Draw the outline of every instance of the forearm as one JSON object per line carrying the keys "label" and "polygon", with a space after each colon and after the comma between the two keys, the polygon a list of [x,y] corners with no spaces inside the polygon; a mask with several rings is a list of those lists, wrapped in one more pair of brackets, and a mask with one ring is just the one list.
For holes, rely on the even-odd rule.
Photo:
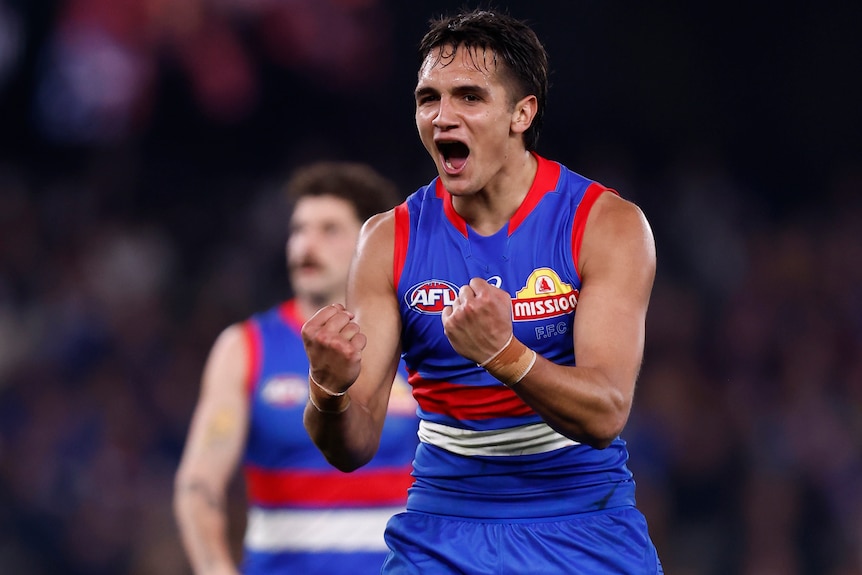
{"label": "forearm", "polygon": [[178,483],[174,499],[174,510],[180,532],[183,545],[193,569],[195,575],[239,575],[231,553],[228,535],[228,523],[224,498],[203,481],[190,480]]}
{"label": "forearm", "polygon": [[631,395],[623,391],[630,387],[626,381],[614,381],[601,370],[589,368],[557,365],[539,356],[532,362],[533,352],[515,339],[512,346],[519,351],[507,354],[512,358],[508,364],[488,365],[489,372],[508,385],[552,427],[560,433],[575,440],[597,448],[604,448],[620,433],[628,417],[631,405]]}
{"label": "forearm", "polygon": [[381,430],[376,424],[370,410],[360,402],[352,398],[350,392],[342,396],[334,397],[318,391],[312,383],[309,390],[310,400],[306,406],[304,414],[304,424],[309,435],[312,440],[331,464],[342,471],[350,472],[366,464],[374,455],[378,447]]}

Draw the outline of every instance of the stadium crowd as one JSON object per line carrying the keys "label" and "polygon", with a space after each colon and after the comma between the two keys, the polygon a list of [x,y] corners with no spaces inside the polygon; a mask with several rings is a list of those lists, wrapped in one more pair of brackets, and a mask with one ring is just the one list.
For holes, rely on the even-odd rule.
{"label": "stadium crowd", "polygon": [[[172,480],[198,388],[198,376],[209,344],[222,326],[282,296],[283,207],[276,187],[262,185],[238,212],[226,202],[193,215],[205,223],[192,235],[173,222],[192,221],[182,204],[153,218],[100,194],[99,169],[78,180],[45,181],[5,166],[0,177],[0,546],[0,571],[7,573],[134,574],[187,572],[170,510]],[[627,436],[641,500],[668,572],[697,574],[760,573],[854,575],[862,572],[862,491],[857,480],[862,469],[862,267],[862,207],[859,176],[833,182],[820,208],[773,220],[763,217],[723,173],[695,167],[672,188],[675,199],[653,215],[661,262],[649,316],[646,355]],[[237,485],[234,500],[241,513],[242,487]]]}

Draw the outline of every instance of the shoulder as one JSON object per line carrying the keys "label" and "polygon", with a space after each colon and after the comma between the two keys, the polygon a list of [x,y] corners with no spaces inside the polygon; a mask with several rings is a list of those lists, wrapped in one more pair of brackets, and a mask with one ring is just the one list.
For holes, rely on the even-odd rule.
{"label": "shoulder", "polygon": [[249,368],[251,352],[249,338],[249,321],[231,324],[221,332],[216,339],[210,352],[205,370],[205,381],[212,385],[241,385]]}
{"label": "shoulder", "polygon": [[583,243],[581,264],[583,269],[591,265],[595,266],[598,261],[612,262],[621,259],[650,267],[655,266],[655,245],[652,230],[646,217],[640,207],[612,192],[608,191],[599,195],[589,214],[587,221]]}
{"label": "shoulder", "polygon": [[212,355],[225,355],[234,356],[246,353],[248,334],[248,330],[251,329],[251,319],[246,321],[234,323],[222,330],[214,342],[212,350]]}
{"label": "shoulder", "polygon": [[379,286],[378,281],[382,280],[391,284],[393,275],[392,271],[394,258],[395,214],[396,207],[385,212],[374,215],[363,224],[353,260],[349,282],[354,285],[374,285]]}
{"label": "shoulder", "polygon": [[375,250],[382,249],[392,245],[395,233],[396,211],[400,210],[404,204],[401,205],[387,211],[375,215],[371,217],[363,224],[360,236],[358,248],[360,254],[368,249]]}
{"label": "shoulder", "polygon": [[651,232],[649,224],[645,215],[639,206],[632,202],[623,198],[610,190],[605,193],[601,193],[596,200],[591,217],[602,225],[638,230],[642,232]]}

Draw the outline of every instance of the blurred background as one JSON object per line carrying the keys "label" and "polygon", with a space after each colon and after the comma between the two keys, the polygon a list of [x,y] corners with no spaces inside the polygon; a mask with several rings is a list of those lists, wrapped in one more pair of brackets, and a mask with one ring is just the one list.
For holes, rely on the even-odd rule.
{"label": "blurred background", "polygon": [[[221,328],[289,295],[283,259],[286,215],[279,188],[289,170],[312,159],[365,160],[399,183],[405,196],[436,175],[415,134],[412,93],[418,62],[414,51],[429,17],[459,8],[463,2],[375,0],[0,0],[0,573],[100,575],[188,574],[170,509],[172,485],[208,349]],[[862,5],[857,2],[640,2],[585,0],[546,2],[509,0],[497,4],[532,23],[551,54],[552,88],[539,152],[620,191],[643,208],[656,234],[659,268],[648,320],[648,342],[627,437],[642,507],[668,574],[859,575],[862,571],[862,42]],[[237,484],[232,504],[237,542],[243,526],[242,486]]]}

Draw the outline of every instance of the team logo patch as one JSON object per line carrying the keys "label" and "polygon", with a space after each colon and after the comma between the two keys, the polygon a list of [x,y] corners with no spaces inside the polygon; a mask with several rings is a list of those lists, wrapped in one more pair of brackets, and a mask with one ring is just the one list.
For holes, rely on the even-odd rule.
{"label": "team logo patch", "polygon": [[280,374],[269,378],[263,384],[261,390],[261,397],[265,403],[275,406],[289,407],[305,403],[308,395],[308,384],[306,379],[292,375]]}
{"label": "team logo patch", "polygon": [[576,308],[579,294],[570,284],[563,282],[555,271],[549,268],[540,268],[533,271],[527,279],[525,287],[517,291],[512,301],[513,311],[513,320],[518,321],[525,321],[555,317],[571,313]]}
{"label": "team logo patch", "polygon": [[458,287],[449,282],[441,280],[428,280],[419,283],[410,288],[404,296],[405,302],[410,308],[419,313],[426,314],[441,314],[444,308],[452,305],[457,297],[458,291]]}

